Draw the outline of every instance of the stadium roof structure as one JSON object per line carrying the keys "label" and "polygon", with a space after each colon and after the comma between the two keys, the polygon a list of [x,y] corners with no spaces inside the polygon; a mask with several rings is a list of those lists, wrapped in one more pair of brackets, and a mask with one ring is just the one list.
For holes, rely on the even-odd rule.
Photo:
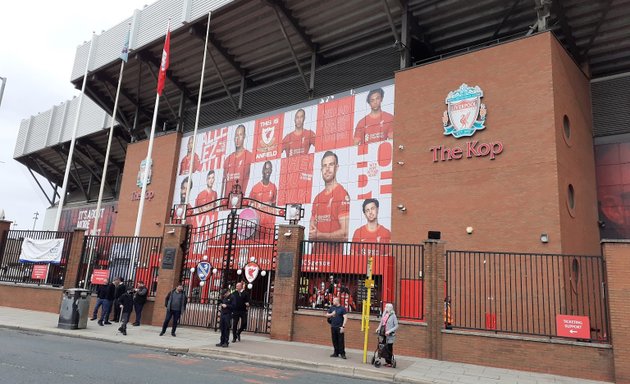
{"label": "stadium roof structure", "polygon": [[[551,30],[580,67],[593,79],[630,72],[630,0],[231,0],[159,0],[94,38],[94,52],[90,61],[85,95],[108,114],[112,113],[120,63],[119,55],[128,32],[131,36],[129,60],[125,68],[117,120],[116,138],[120,143],[114,154],[114,161],[121,167],[127,143],[146,138],[151,123],[157,80],[167,23],[171,24],[170,64],[164,94],[160,100],[158,126],[160,131],[193,131],[208,15],[211,11],[210,34],[199,127],[206,127],[318,98],[378,81],[392,78],[397,70],[427,63],[541,32]],[[39,116],[24,121],[14,157],[33,171],[47,178],[53,186],[60,186],[65,167],[64,151],[68,146],[67,140],[41,142],[40,148],[19,144],[39,134],[32,128],[46,125],[31,121]],[[68,190],[79,193],[88,201],[94,197],[89,188],[100,175],[107,134],[101,123],[84,129],[79,141],[80,152]],[[80,90],[91,41],[78,46],[71,81]],[[106,177],[114,197],[122,169],[115,167]],[[52,116],[47,125],[56,124]]]}

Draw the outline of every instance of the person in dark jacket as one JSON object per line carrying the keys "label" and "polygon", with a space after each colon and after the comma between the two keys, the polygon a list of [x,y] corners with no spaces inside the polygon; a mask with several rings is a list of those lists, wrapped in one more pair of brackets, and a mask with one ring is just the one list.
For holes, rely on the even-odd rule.
{"label": "person in dark jacket", "polygon": [[102,326],[105,319],[108,319],[111,303],[110,298],[113,297],[113,290],[110,295],[110,288],[114,287],[109,282],[109,280],[105,280],[104,284],[98,286],[96,291],[97,295],[97,301],[95,306],[93,312],[91,320],[96,320],[98,316],[98,311],[100,307],[101,311],[101,316],[98,322],[98,324]]}
{"label": "person in dark jacket", "polygon": [[[233,311],[232,315],[233,327],[233,337],[232,342],[240,341],[242,332],[247,326],[247,311],[250,304],[249,301],[249,294],[244,289],[244,284],[240,282],[236,284],[236,291],[232,293],[233,303]],[[239,320],[240,322],[240,329],[239,326]]]}
{"label": "person in dark jacket", "polygon": [[113,303],[114,315],[112,320],[115,322],[119,322],[121,313],[120,309],[119,302],[120,297],[128,290],[123,282],[122,277],[116,277],[114,281],[115,290]]}
{"label": "person in dark jacket", "polygon": [[133,303],[135,314],[135,322],[131,325],[135,326],[139,326],[141,321],[142,311],[148,295],[148,291],[143,281],[139,281],[138,286],[134,291],[133,299]]}
{"label": "person in dark jacket", "polygon": [[175,338],[178,321],[181,315],[185,310],[187,302],[187,298],[185,293],[183,290],[183,285],[179,284],[176,289],[170,292],[165,298],[166,314],[160,335],[160,337],[164,335],[172,317],[173,320],[171,334]]}
{"label": "person in dark jacket", "polygon": [[216,346],[226,348],[229,346],[229,339],[230,327],[232,319],[232,313],[234,306],[234,297],[229,290],[225,288],[221,290],[220,296],[219,307],[221,312],[220,321],[220,328],[221,334],[220,343],[216,344]]}
{"label": "person in dark jacket", "polygon": [[131,313],[133,309],[133,296],[135,290],[131,289],[126,292],[122,294],[118,300],[119,308],[122,312],[121,319],[121,325],[118,329],[123,335],[127,335],[127,324],[129,320]]}

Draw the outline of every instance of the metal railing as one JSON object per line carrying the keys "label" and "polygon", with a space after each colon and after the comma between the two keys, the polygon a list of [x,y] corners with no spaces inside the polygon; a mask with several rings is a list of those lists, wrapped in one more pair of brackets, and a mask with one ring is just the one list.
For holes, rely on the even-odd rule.
{"label": "metal railing", "polygon": [[150,298],[154,296],[157,288],[160,252],[162,241],[162,237],[138,237],[116,236],[85,236],[82,251],[78,277],[76,286],[94,290],[97,288],[91,283],[91,278],[95,270],[107,270],[110,281],[117,277],[122,277],[127,287],[135,287],[139,281],[143,281],[148,289]]}
{"label": "metal railing", "polygon": [[364,282],[366,278],[368,260],[372,257],[372,273],[375,285],[371,293],[370,313],[379,316],[385,303],[390,302],[394,304],[399,318],[414,320],[423,319],[423,281],[424,259],[423,246],[412,244],[369,243],[302,241],[301,265],[297,296],[297,309],[324,309],[330,306],[334,297],[339,297],[340,303],[350,313],[362,313],[364,300],[368,298]]}
{"label": "metal railing", "polygon": [[457,251],[446,251],[446,292],[444,321],[447,328],[481,330],[502,333],[560,337],[557,327],[558,315],[588,317],[590,325],[584,340],[609,342],[609,323],[605,279],[604,260],[599,256],[579,256],[569,255]]}
{"label": "metal railing", "polygon": [[[3,246],[0,250],[0,281],[38,285],[55,286],[63,286],[66,270],[66,264],[70,250],[73,234],[72,232],[40,231],[18,230],[11,230],[6,233],[5,238],[0,240]],[[39,240],[64,239],[61,261],[57,264],[21,262],[19,260],[23,242],[25,238]],[[35,269],[44,268],[45,265],[46,271],[42,271],[42,279],[33,279],[33,273]]]}

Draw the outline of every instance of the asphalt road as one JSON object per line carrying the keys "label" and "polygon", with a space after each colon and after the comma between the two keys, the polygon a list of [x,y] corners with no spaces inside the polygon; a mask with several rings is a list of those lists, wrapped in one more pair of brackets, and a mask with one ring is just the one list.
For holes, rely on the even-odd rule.
{"label": "asphalt road", "polygon": [[136,346],[6,329],[0,329],[0,383],[23,384],[131,384],[151,383],[158,384],[219,383],[223,384],[240,383],[257,384],[280,383],[317,383],[346,384],[381,383],[377,381],[361,380],[339,376],[285,369],[272,368],[241,362],[176,354]]}

